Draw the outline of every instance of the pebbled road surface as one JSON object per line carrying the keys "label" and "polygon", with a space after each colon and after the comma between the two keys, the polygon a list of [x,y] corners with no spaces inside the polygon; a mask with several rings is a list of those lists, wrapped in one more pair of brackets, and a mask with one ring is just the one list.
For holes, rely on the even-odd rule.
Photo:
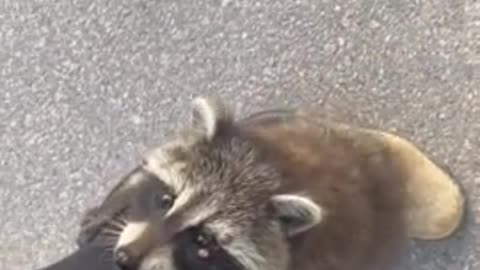
{"label": "pebbled road surface", "polygon": [[219,93],[245,113],[258,108],[306,104],[328,113],[349,115],[364,123],[395,130],[414,141],[438,160],[448,165],[468,192],[470,206],[465,226],[453,239],[432,243],[412,243],[412,248],[397,268],[401,270],[471,270],[480,269],[480,26],[480,5],[475,6],[472,0],[385,0],[262,1],[234,0],[138,0],[94,1],[0,0],[0,217],[0,268],[9,270],[32,269],[52,262],[72,250],[80,214],[89,206],[97,202],[122,174],[129,170],[147,148],[156,144],[188,116],[189,99],[200,94]]}

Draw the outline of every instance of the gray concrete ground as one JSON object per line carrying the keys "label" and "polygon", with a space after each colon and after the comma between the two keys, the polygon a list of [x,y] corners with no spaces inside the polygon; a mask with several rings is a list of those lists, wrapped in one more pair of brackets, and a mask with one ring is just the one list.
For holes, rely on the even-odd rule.
{"label": "gray concrete ground", "polygon": [[202,0],[138,0],[96,1],[2,0],[0,4],[0,165],[0,269],[31,269],[54,261],[72,250],[80,214],[89,206],[98,201],[120,176],[131,168],[145,149],[154,145],[187,116],[189,99],[200,94],[218,93],[227,98],[243,113],[266,107],[307,104],[325,112],[355,116],[358,120],[384,128],[394,129],[419,144],[437,160],[449,165],[468,192],[470,208],[465,227],[450,240],[431,243],[414,243],[397,269],[460,270],[480,269],[480,125],[480,93],[479,86],[480,28],[480,6],[463,0],[362,0],[259,1],[237,0],[212,1]]}

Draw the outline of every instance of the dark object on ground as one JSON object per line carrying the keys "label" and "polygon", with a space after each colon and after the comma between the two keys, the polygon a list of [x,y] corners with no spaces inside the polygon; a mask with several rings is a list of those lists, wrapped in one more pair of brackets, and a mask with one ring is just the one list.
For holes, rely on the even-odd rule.
{"label": "dark object on ground", "polygon": [[43,268],[37,270],[119,270],[112,262],[112,257],[111,252],[106,251],[105,247],[93,245],[87,245],[77,250],[69,255],[58,261],[50,265]]}

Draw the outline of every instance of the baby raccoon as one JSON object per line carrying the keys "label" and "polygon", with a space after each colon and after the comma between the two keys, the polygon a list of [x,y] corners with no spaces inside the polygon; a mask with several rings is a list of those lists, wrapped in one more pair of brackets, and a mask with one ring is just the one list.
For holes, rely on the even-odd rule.
{"label": "baby raccoon", "polygon": [[423,239],[437,239],[448,236],[458,225],[463,214],[463,197],[457,185],[419,150],[405,140],[390,134],[330,122],[299,111],[263,111],[243,119],[235,119],[233,113],[221,100],[214,98],[198,98],[193,101],[192,126],[182,131],[172,140],[158,147],[145,156],[142,164],[123,179],[99,206],[87,214],[79,235],[80,246],[100,237],[107,237],[105,241],[113,250],[116,264],[123,270],[339,270],[384,269],[392,263],[409,237]]}

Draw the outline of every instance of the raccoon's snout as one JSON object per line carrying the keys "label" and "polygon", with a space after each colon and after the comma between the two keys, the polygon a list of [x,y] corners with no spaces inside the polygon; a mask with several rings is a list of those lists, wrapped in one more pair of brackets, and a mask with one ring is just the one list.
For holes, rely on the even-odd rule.
{"label": "raccoon's snout", "polygon": [[122,270],[135,270],[137,267],[139,260],[138,256],[136,256],[130,251],[126,248],[121,248],[117,249],[114,254],[114,263]]}
{"label": "raccoon's snout", "polygon": [[149,220],[136,222],[131,221],[126,224],[119,237],[113,252],[115,264],[122,270],[137,270],[142,263],[143,259],[156,247],[164,245],[169,238],[165,238],[166,232],[162,229],[162,225]]}

